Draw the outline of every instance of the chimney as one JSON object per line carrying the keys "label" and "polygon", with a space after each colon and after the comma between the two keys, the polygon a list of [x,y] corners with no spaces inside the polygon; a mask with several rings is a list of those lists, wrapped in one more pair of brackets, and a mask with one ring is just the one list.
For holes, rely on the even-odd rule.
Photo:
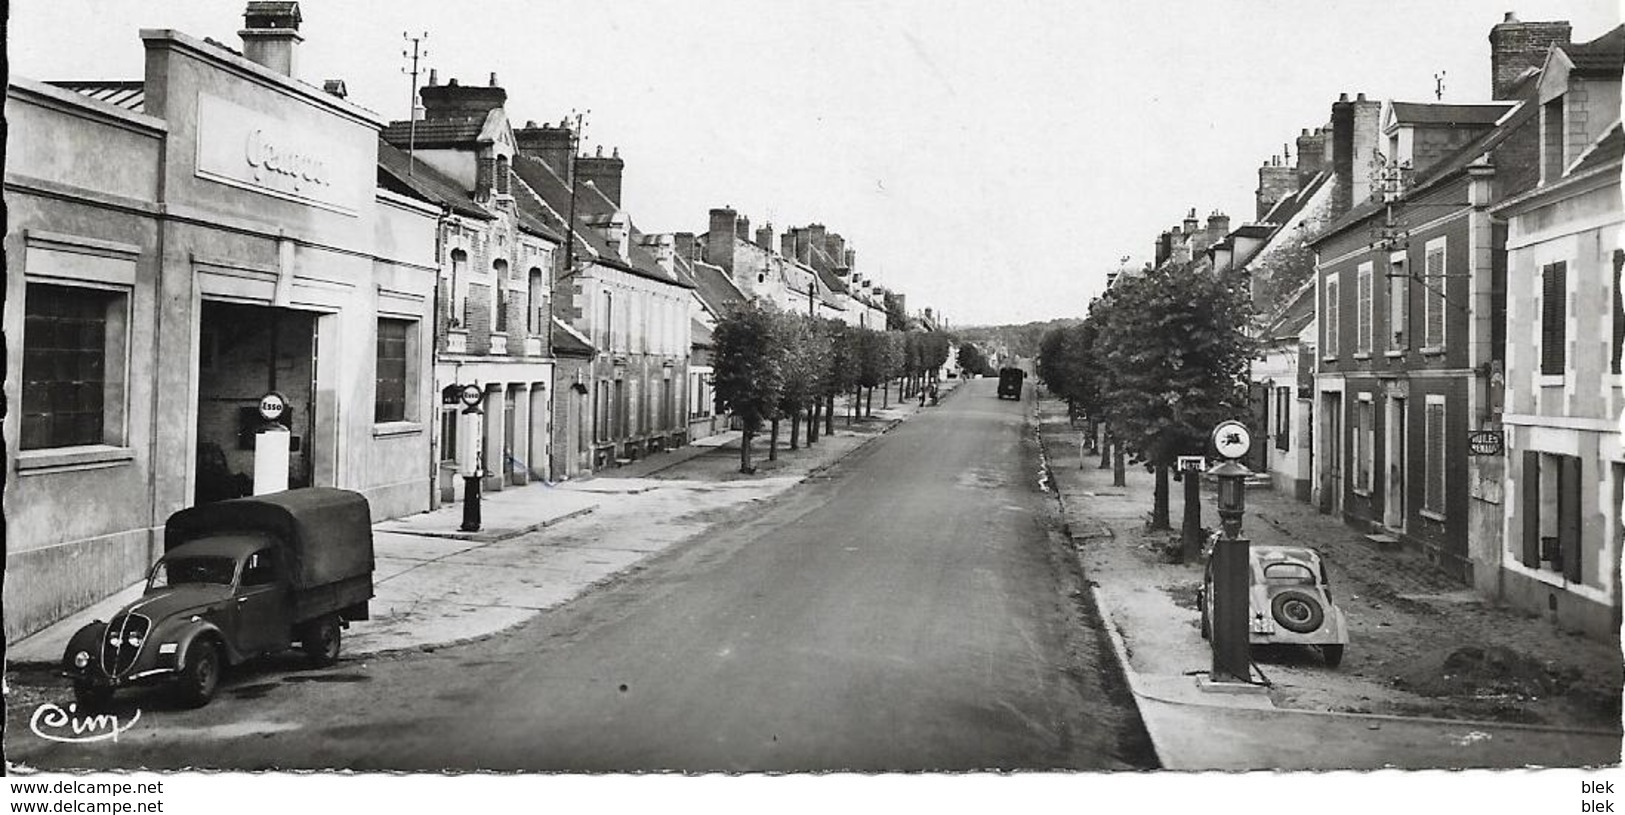
{"label": "chimney", "polygon": [[302,18],[297,2],[266,2],[255,0],[248,3],[244,14],[245,26],[239,33],[243,44],[243,54],[248,59],[285,76],[295,77],[297,68],[297,46],[303,39],[298,31]]}
{"label": "chimney", "polygon": [[347,97],[347,88],[343,79],[330,79],[324,81],[323,88],[325,92],[338,98],[342,99]]}
{"label": "chimney", "polygon": [[1354,101],[1350,101],[1346,92],[1332,105],[1332,169],[1340,182],[1333,213],[1334,217],[1367,200],[1372,192],[1372,162],[1380,137],[1380,102],[1366,100],[1365,94],[1360,93]]}
{"label": "chimney", "polygon": [[[805,262],[816,267],[822,265],[814,262],[824,252],[827,238],[827,233],[824,225],[815,223],[808,226],[807,230],[809,243]],[[821,270],[827,271],[827,267]]]}
{"label": "chimney", "polygon": [[855,274],[855,261],[856,253],[854,249],[847,249],[844,254],[845,260],[845,266]]}
{"label": "chimney", "polygon": [[1210,242],[1217,242],[1229,233],[1230,217],[1221,212],[1216,210],[1207,217],[1207,235]]}
{"label": "chimney", "polygon": [[590,182],[619,209],[622,205],[622,182],[624,163],[618,154],[618,148],[613,149],[611,157],[603,157],[601,145],[592,157],[579,157],[576,161],[576,170],[578,181],[583,184]]}
{"label": "chimney", "polygon": [[763,226],[755,230],[755,244],[766,252],[774,252],[774,230],[770,221]]}
{"label": "chimney", "polygon": [[566,123],[561,121],[558,126],[538,125],[533,120],[524,127],[513,130],[517,146],[522,154],[540,160],[562,179],[568,181],[570,158],[573,151],[573,135]]}
{"label": "chimney", "polygon": [[752,237],[750,229],[750,222],[748,217],[742,215],[737,220],[735,226],[735,233],[737,238],[745,242],[750,242]]}
{"label": "chimney", "polygon": [[1299,175],[1297,171],[1273,158],[1258,170],[1259,184],[1255,191],[1256,211],[1255,219],[1261,221],[1274,206],[1297,191]]}
{"label": "chimney", "polygon": [[826,238],[824,249],[826,255],[830,258],[836,269],[846,268],[846,263],[845,259],[846,253],[844,238],[836,233],[830,233]]}
{"label": "chimney", "polygon": [[1507,12],[1504,21],[1492,28],[1488,38],[1491,46],[1492,99],[1499,101],[1513,98],[1512,86],[1525,71],[1542,66],[1552,45],[1566,45],[1570,44],[1571,24],[1567,21],[1534,22],[1526,23],[1519,21],[1513,12]]}
{"label": "chimney", "polygon": [[1158,238],[1154,250],[1154,265],[1159,267],[1172,256],[1172,246],[1173,234],[1169,231],[1163,231]]}
{"label": "chimney", "polygon": [[677,251],[675,238],[673,234],[644,235],[643,243],[655,257],[657,262],[668,275],[676,278],[676,255]]}
{"label": "chimney", "polygon": [[453,77],[444,85],[426,85],[418,91],[423,104],[425,118],[431,120],[442,120],[458,118],[482,118],[492,110],[504,106],[507,94],[503,88],[495,86],[484,87],[459,85]]}
{"label": "chimney", "polygon": [[697,259],[697,242],[693,233],[679,232],[674,234],[675,252],[692,266]]}
{"label": "chimney", "polygon": [[1312,132],[1306,127],[1296,141],[1298,159],[1296,168],[1298,188],[1302,189],[1324,166],[1324,134],[1319,127]]}
{"label": "chimney", "polygon": [[796,255],[796,247],[798,228],[792,228],[784,232],[780,237],[780,255],[787,258],[794,258]]}
{"label": "chimney", "polygon": [[1183,234],[1187,236],[1193,236],[1197,230],[1200,223],[1196,217],[1196,211],[1193,206],[1189,211],[1183,222]]}
{"label": "chimney", "polygon": [[730,206],[710,210],[709,228],[704,249],[704,258],[706,262],[724,269],[732,277],[734,270],[734,245],[738,215]]}

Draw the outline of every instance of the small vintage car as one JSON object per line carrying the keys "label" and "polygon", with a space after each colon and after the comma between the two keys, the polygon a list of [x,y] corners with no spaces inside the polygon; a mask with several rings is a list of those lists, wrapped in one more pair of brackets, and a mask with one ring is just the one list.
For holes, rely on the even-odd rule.
{"label": "small vintage car", "polygon": [[165,525],[165,555],[151,568],[143,595],[105,622],[98,620],[84,626],[70,639],[63,656],[63,672],[72,682],[79,706],[92,709],[104,705],[117,688],[159,682],[173,683],[190,704],[205,705],[215,693],[223,667],[298,646],[318,664],[329,664],[339,657],[341,629],[350,621],[368,619],[368,602],[373,596],[374,556],[369,505],[361,494],[333,488],[309,488],[203,504],[173,514]]}
{"label": "small vintage car", "polygon": [[[1299,644],[1318,647],[1328,668],[1341,664],[1349,638],[1345,613],[1334,603],[1329,589],[1325,564],[1317,550],[1303,546],[1264,545],[1249,545],[1250,560],[1249,643],[1253,645]],[[1198,601],[1201,613],[1201,633],[1204,639],[1211,636],[1211,621],[1214,615],[1212,559],[1209,559]]]}

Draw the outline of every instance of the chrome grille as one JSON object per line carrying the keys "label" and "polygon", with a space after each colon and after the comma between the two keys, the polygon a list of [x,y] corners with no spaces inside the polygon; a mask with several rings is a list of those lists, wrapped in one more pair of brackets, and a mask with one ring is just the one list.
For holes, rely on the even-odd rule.
{"label": "chrome grille", "polygon": [[131,670],[142,647],[128,645],[128,638],[133,634],[140,636],[142,646],[144,646],[151,627],[151,620],[143,615],[135,614],[119,615],[111,620],[101,642],[101,665],[110,676],[119,676]]}

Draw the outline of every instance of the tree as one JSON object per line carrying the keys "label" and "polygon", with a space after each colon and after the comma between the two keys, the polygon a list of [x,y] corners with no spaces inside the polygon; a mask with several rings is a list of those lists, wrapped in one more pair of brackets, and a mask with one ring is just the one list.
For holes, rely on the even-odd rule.
{"label": "tree", "polygon": [[713,332],[714,392],[719,409],[732,413],[742,422],[741,472],[752,473],[751,442],[764,422],[777,416],[785,385],[785,362],[783,350],[776,341],[778,314],[771,307],[746,304],[733,307],[719,319]]}
{"label": "tree", "polygon": [[1226,419],[1247,417],[1246,375],[1255,345],[1248,333],[1251,311],[1246,282],[1234,273],[1213,273],[1206,263],[1165,266],[1119,280],[1106,297],[1096,300],[1087,322],[1095,323],[1094,357],[1101,365],[1097,385],[1100,403],[1114,438],[1157,474],[1151,523],[1154,529],[1168,529],[1168,476],[1177,456],[1204,454],[1211,427]]}
{"label": "tree", "polygon": [[784,359],[784,377],[778,405],[778,416],[790,418],[791,424],[790,450],[798,449],[799,444],[800,415],[809,409],[818,395],[820,382],[824,378],[823,369],[828,363],[829,350],[821,333],[816,331],[813,318],[800,314],[780,313],[775,315],[775,335]]}
{"label": "tree", "polygon": [[[830,434],[834,433],[833,417],[835,404],[835,397],[839,394],[851,394],[857,389],[861,371],[861,333],[864,329],[852,327],[839,321],[825,320],[825,329],[830,341],[831,351],[825,388],[826,404],[825,431]],[[850,427],[850,411],[847,419]]]}

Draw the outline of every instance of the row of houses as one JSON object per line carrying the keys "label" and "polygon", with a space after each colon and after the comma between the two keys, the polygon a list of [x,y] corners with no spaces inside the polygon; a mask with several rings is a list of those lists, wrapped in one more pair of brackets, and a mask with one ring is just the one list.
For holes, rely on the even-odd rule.
{"label": "row of houses", "polygon": [[[278,393],[288,407],[277,421],[289,432],[287,484],[338,486],[363,492],[380,520],[459,501],[467,476],[491,491],[576,477],[726,430],[709,388],[711,329],[730,304],[758,300],[855,325],[885,328],[904,312],[902,299],[856,268],[856,252],[824,225],[755,230],[728,206],[712,210],[706,233],[644,233],[622,207],[624,160],[616,153],[583,155],[572,123],[515,125],[495,74],[480,85],[429,77],[410,120],[389,122],[349,99],[343,81],[305,82],[298,69],[302,16],[297,2],[249,2],[239,50],[172,30],[142,30],[146,70],[139,81],[9,81],[5,326],[7,342],[4,500],[8,516],[5,636],[20,637],[138,580],[160,553],[163,521],[177,509],[253,491],[260,398]],[[479,393],[480,415],[465,416],[459,396],[471,386]]]}
{"label": "row of houses", "polygon": [[1620,348],[1625,316],[1621,309],[1621,162],[1625,147],[1620,121],[1621,72],[1625,69],[1625,26],[1586,42],[1573,42],[1568,22],[1523,22],[1511,13],[1489,33],[1493,94],[1481,104],[1338,98],[1325,125],[1301,131],[1294,145],[1259,168],[1255,220],[1232,230],[1220,215],[1198,224],[1194,213],[1158,238],[1157,262],[1192,260],[1247,272],[1261,322],[1262,355],[1252,369],[1253,420],[1263,440],[1248,464],[1276,486],[1367,533],[1374,544],[1418,550],[1443,571],[1492,598],[1550,618],[1561,627],[1612,639],[1620,628],[1621,505],[1625,495]]}

